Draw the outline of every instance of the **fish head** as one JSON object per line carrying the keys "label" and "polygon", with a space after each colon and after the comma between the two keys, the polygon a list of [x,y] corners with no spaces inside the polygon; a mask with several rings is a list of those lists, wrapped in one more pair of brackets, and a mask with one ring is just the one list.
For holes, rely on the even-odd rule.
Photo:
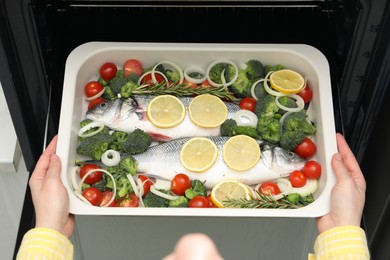
{"label": "fish head", "polygon": [[262,146],[262,153],[264,164],[268,167],[273,171],[278,173],[282,176],[289,175],[292,171],[297,170],[301,170],[304,166],[307,160],[301,157],[295,153],[277,146],[267,144]]}

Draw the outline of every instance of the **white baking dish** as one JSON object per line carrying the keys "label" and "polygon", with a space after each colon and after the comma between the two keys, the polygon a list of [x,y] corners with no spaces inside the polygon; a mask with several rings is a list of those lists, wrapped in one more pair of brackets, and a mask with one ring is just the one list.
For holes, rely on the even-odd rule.
{"label": "white baking dish", "polygon": [[[307,45],[283,44],[183,44],[161,43],[130,43],[108,42],[90,42],[77,47],[69,56],[66,63],[58,138],[57,152],[62,162],[61,178],[68,191],[70,200],[70,212],[74,214],[99,215],[136,215],[159,216],[212,216],[235,217],[260,217],[264,216],[279,217],[315,217],[323,215],[330,211],[330,192],[335,182],[335,178],[331,168],[331,157],[337,151],[335,133],[329,66],[325,57],[319,50]],[[88,205],[74,195],[71,183],[70,174],[76,158],[77,136],[80,121],[84,118],[88,103],[84,98],[84,85],[91,80],[96,79],[101,65],[108,61],[118,64],[123,64],[129,58],[141,60],[144,66],[149,67],[163,60],[170,60],[175,62],[183,68],[193,65],[206,67],[211,62],[220,58],[229,59],[239,64],[250,59],[257,59],[263,63],[272,65],[281,64],[306,76],[314,94],[309,111],[309,116],[316,123],[318,131],[315,135],[315,142],[317,146],[317,153],[313,159],[319,162],[322,167],[322,174],[319,180],[319,189],[314,193],[315,201],[310,205],[297,209],[268,209],[206,208],[202,209],[194,208],[102,208]]]}

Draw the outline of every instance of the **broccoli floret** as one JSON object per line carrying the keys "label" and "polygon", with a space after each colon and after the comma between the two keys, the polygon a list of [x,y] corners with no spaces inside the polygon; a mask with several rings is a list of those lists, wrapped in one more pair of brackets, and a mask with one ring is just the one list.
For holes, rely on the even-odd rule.
{"label": "broccoli floret", "polygon": [[279,111],[279,108],[276,103],[275,98],[274,96],[270,95],[266,95],[265,97],[257,102],[256,103],[255,107],[254,112],[259,118],[263,116],[272,117]]}
{"label": "broccoli floret", "polygon": [[227,119],[221,126],[220,128],[221,136],[233,136],[233,131],[236,126],[237,126],[237,122],[233,119]]}
{"label": "broccoli floret", "polygon": [[151,144],[152,142],[152,138],[142,130],[141,129],[137,129],[130,133],[126,139],[126,141],[122,143],[123,151],[129,154],[136,154],[144,152]]}
{"label": "broccoli floret", "polygon": [[265,140],[272,143],[278,143],[281,139],[281,125],[280,121],[273,118],[274,117],[263,116],[258,119],[257,128],[257,130],[260,136]]}
{"label": "broccoli floret", "polygon": [[171,82],[176,83],[180,81],[180,74],[177,70],[173,70],[167,69],[166,71],[165,69],[165,74],[169,82]]}
{"label": "broccoli floret", "polygon": [[305,135],[302,131],[298,130],[290,131],[286,130],[282,132],[282,135],[280,141],[280,146],[285,149],[292,151],[295,149],[298,144],[302,143],[305,137]]}
{"label": "broccoli floret", "polygon": [[126,132],[120,131],[116,131],[112,133],[112,137],[113,136],[115,140],[114,141],[110,146],[110,150],[111,149],[118,151],[122,151],[123,148],[122,147],[123,141],[124,143],[128,135]]}
{"label": "broccoli floret", "polygon": [[[168,207],[169,202],[170,201],[166,199],[157,195],[152,192],[148,192],[143,200],[145,207]],[[166,191],[162,190],[160,190],[158,191],[166,193]]]}
{"label": "broccoli floret", "polygon": [[134,83],[137,83],[140,77],[139,78],[138,74],[132,73],[127,76],[127,80]]}
{"label": "broccoli floret", "polygon": [[262,100],[267,94],[268,96],[268,94],[264,88],[264,86],[263,82],[258,82],[260,83],[257,83],[254,89],[254,93],[258,100]]}
{"label": "broccoli floret", "polygon": [[223,74],[226,69],[227,65],[226,63],[217,63],[210,69],[209,74],[210,79],[214,82],[218,84],[222,84],[222,72]]}
{"label": "broccoli floret", "polygon": [[97,188],[102,192],[104,192],[106,189],[107,182],[105,177],[103,175],[103,178],[98,182],[92,185]]}
{"label": "broccoli floret", "polygon": [[233,129],[232,135],[234,136],[237,135],[246,135],[256,139],[261,139],[256,128],[247,126],[235,126]]}
{"label": "broccoli floret", "polygon": [[83,182],[81,186],[81,190],[84,191],[86,189],[91,187],[91,185]]}
{"label": "broccoli floret", "polygon": [[249,80],[250,80],[253,82],[258,80],[264,77],[264,68],[263,64],[260,61],[253,59],[246,62],[246,74]]}
{"label": "broccoli floret", "polygon": [[191,183],[191,188],[187,189],[185,192],[185,197],[189,199],[189,200],[196,196],[206,196],[207,194],[207,190],[204,184],[204,183],[199,180],[192,180]]}
{"label": "broccoli floret", "polygon": [[247,76],[246,70],[239,69],[238,73],[238,77],[237,80],[228,88],[238,97],[246,97],[251,96],[251,91],[252,83],[253,83]]}
{"label": "broccoli floret", "polygon": [[[133,90],[138,86],[138,84],[132,81],[127,81],[121,88],[120,95],[121,93],[121,97],[125,98],[129,98],[132,94]],[[130,75],[132,75],[131,73]]]}
{"label": "broccoli floret", "polygon": [[119,197],[123,197],[126,195],[130,193],[134,193],[134,191],[132,185],[131,186],[130,182],[127,177],[123,176],[122,176],[117,180],[116,181],[117,194]]}
{"label": "broccoli floret", "polygon": [[229,82],[234,79],[235,76],[237,72],[235,67],[230,64],[226,64],[224,72],[225,82]]}
{"label": "broccoli floret", "polygon": [[313,202],[314,200],[314,198],[312,194],[311,194],[304,196],[303,196],[298,193],[291,193],[286,196],[286,198],[287,200],[292,203],[298,205],[307,205]]}
{"label": "broccoli floret", "polygon": [[137,169],[137,163],[133,156],[129,155],[123,158],[122,158],[119,164],[119,168],[120,168],[126,171],[126,174],[130,174],[133,175],[136,173]]}
{"label": "broccoli floret", "polygon": [[279,70],[286,69],[286,67],[280,64],[278,64],[273,66],[269,65],[266,65],[265,68],[265,75],[269,73],[271,71],[275,71]]}
{"label": "broccoli floret", "polygon": [[168,207],[180,207],[178,208],[188,207],[189,200],[184,196],[179,196],[179,198],[175,200],[170,200],[168,204]]}
{"label": "broccoli floret", "polygon": [[105,90],[102,96],[104,99],[108,100],[112,100],[117,98],[117,94],[116,96],[115,94],[109,86],[105,86]]}
{"label": "broccoli floret", "polygon": [[103,153],[109,149],[111,143],[114,142],[114,138],[108,133],[103,131],[99,133],[90,137],[80,138],[80,142],[77,148],[77,153],[88,156],[92,157],[95,160],[100,160]]}
{"label": "broccoli floret", "polygon": [[[281,96],[279,99],[279,103],[283,106],[289,108],[297,108],[297,105],[295,99],[288,96]],[[279,112],[282,114],[284,114],[286,111],[282,109],[281,108]]]}
{"label": "broccoli floret", "polygon": [[110,81],[110,87],[112,91],[112,92],[116,97],[116,95],[121,93],[122,87],[126,85],[127,81],[128,82],[126,78],[122,77],[116,77]]}
{"label": "broccoli floret", "polygon": [[302,131],[306,136],[314,134],[316,132],[316,128],[315,125],[310,122],[306,119],[307,116],[304,110],[301,111],[292,113],[287,116],[286,117],[283,122],[283,129],[288,131],[292,131],[297,130]]}
{"label": "broccoli floret", "polygon": [[81,121],[80,124],[80,128],[81,128],[93,122],[93,121],[89,119],[85,119]]}

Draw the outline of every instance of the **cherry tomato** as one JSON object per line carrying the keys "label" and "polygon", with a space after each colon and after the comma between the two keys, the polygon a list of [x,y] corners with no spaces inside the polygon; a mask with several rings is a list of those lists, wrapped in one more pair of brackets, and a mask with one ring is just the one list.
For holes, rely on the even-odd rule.
{"label": "cherry tomato", "polygon": [[[102,203],[101,201],[100,206],[105,206],[111,199],[113,195],[113,192],[111,191],[106,191],[102,192]],[[107,207],[116,207],[117,205],[115,198]]]}
{"label": "cherry tomato", "polygon": [[242,109],[248,110],[253,112],[255,108],[256,102],[257,101],[253,98],[249,97],[244,97],[246,98],[242,98],[239,104],[239,107]]}
{"label": "cherry tomato", "polygon": [[[92,173],[87,176],[84,182],[91,185],[96,183],[100,181],[102,179],[103,175],[103,173],[99,171],[97,171]],[[89,171],[97,169],[99,169],[101,168],[97,165],[93,164],[85,164],[80,170],[80,178],[83,178]]]}
{"label": "cherry tomato", "polygon": [[302,170],[306,177],[310,179],[318,179],[321,175],[321,165],[317,162],[312,160],[307,162],[306,163],[304,166],[303,170]]}
{"label": "cherry tomato", "polygon": [[101,192],[98,188],[94,187],[90,187],[86,189],[82,192],[82,194],[92,205],[96,206],[100,205],[103,199],[103,196]]}
{"label": "cherry tomato", "polygon": [[303,90],[296,94],[298,95],[303,99],[305,103],[311,102],[309,101],[312,99],[313,93],[310,88],[309,85],[306,84],[306,86]]}
{"label": "cherry tomato", "polygon": [[203,82],[202,82],[200,86],[203,88],[211,88],[212,86],[207,79]]}
{"label": "cherry tomato", "polygon": [[198,85],[194,83],[190,82],[186,80],[184,80],[182,84],[186,86],[190,87],[194,89],[198,87]]}
{"label": "cherry tomato", "polygon": [[108,81],[112,79],[116,76],[117,70],[117,66],[114,64],[109,62],[104,64],[103,64],[101,68],[100,69],[100,74],[103,79],[107,81]]}
{"label": "cherry tomato", "polygon": [[134,194],[128,194],[119,202],[119,206],[122,207],[138,207],[139,203],[139,198]]}
{"label": "cherry tomato", "polygon": [[316,146],[313,141],[309,138],[306,137],[301,144],[300,144],[295,148],[294,152],[300,156],[306,159],[307,159],[313,156],[316,152]]}
{"label": "cherry tomato", "polygon": [[98,97],[98,98],[91,100],[88,106],[88,110],[92,109],[92,108],[101,103],[103,103],[107,101],[101,97]]}
{"label": "cherry tomato", "polygon": [[268,196],[273,195],[279,194],[281,192],[277,184],[273,182],[264,182],[259,188],[258,190],[260,193]]}
{"label": "cherry tomato", "polygon": [[[153,82],[152,75],[152,74],[153,73],[149,72],[142,78],[141,83],[144,84],[151,84],[149,85],[156,84]],[[165,81],[164,77],[158,73],[155,73],[155,76],[157,83],[161,83]]]}
{"label": "cherry tomato", "polygon": [[179,195],[184,195],[186,190],[190,188],[191,188],[191,181],[189,177],[185,174],[181,173],[179,173],[172,179],[171,184],[171,191],[176,194]]}
{"label": "cherry tomato", "polygon": [[306,177],[302,171],[300,171],[296,170],[291,173],[289,179],[292,186],[297,188],[302,187],[306,184]]}
{"label": "cherry tomato", "polygon": [[143,191],[144,189],[143,197],[146,196],[146,195],[149,191],[152,184],[153,184],[152,180],[148,177],[144,175],[139,175],[138,178],[142,181],[143,185]]}
{"label": "cherry tomato", "polygon": [[96,81],[92,81],[88,83],[87,83],[85,87],[85,93],[87,97],[92,97],[96,95],[102,91],[103,90],[103,86],[98,82]]}
{"label": "cherry tomato", "polygon": [[127,78],[129,74],[135,74],[139,76],[139,77],[142,75],[143,71],[141,62],[135,59],[130,59],[126,61],[123,67],[124,76]]}
{"label": "cherry tomato", "polygon": [[206,197],[209,203],[208,207],[211,208],[217,208],[217,207],[214,203],[211,198],[211,197],[210,193],[209,195],[206,196],[208,197]]}
{"label": "cherry tomato", "polygon": [[203,196],[194,196],[189,202],[188,207],[195,208],[208,208],[209,206],[209,202],[207,198]]}

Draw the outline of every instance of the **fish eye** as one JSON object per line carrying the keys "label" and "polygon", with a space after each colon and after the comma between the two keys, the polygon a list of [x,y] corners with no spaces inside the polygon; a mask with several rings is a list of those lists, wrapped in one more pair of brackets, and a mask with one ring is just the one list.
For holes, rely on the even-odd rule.
{"label": "fish eye", "polygon": [[285,154],[288,159],[292,159],[296,156],[295,155],[292,151],[286,151],[286,153]]}
{"label": "fish eye", "polygon": [[100,103],[99,105],[101,108],[105,108],[107,106],[106,102],[102,102],[104,103]]}

